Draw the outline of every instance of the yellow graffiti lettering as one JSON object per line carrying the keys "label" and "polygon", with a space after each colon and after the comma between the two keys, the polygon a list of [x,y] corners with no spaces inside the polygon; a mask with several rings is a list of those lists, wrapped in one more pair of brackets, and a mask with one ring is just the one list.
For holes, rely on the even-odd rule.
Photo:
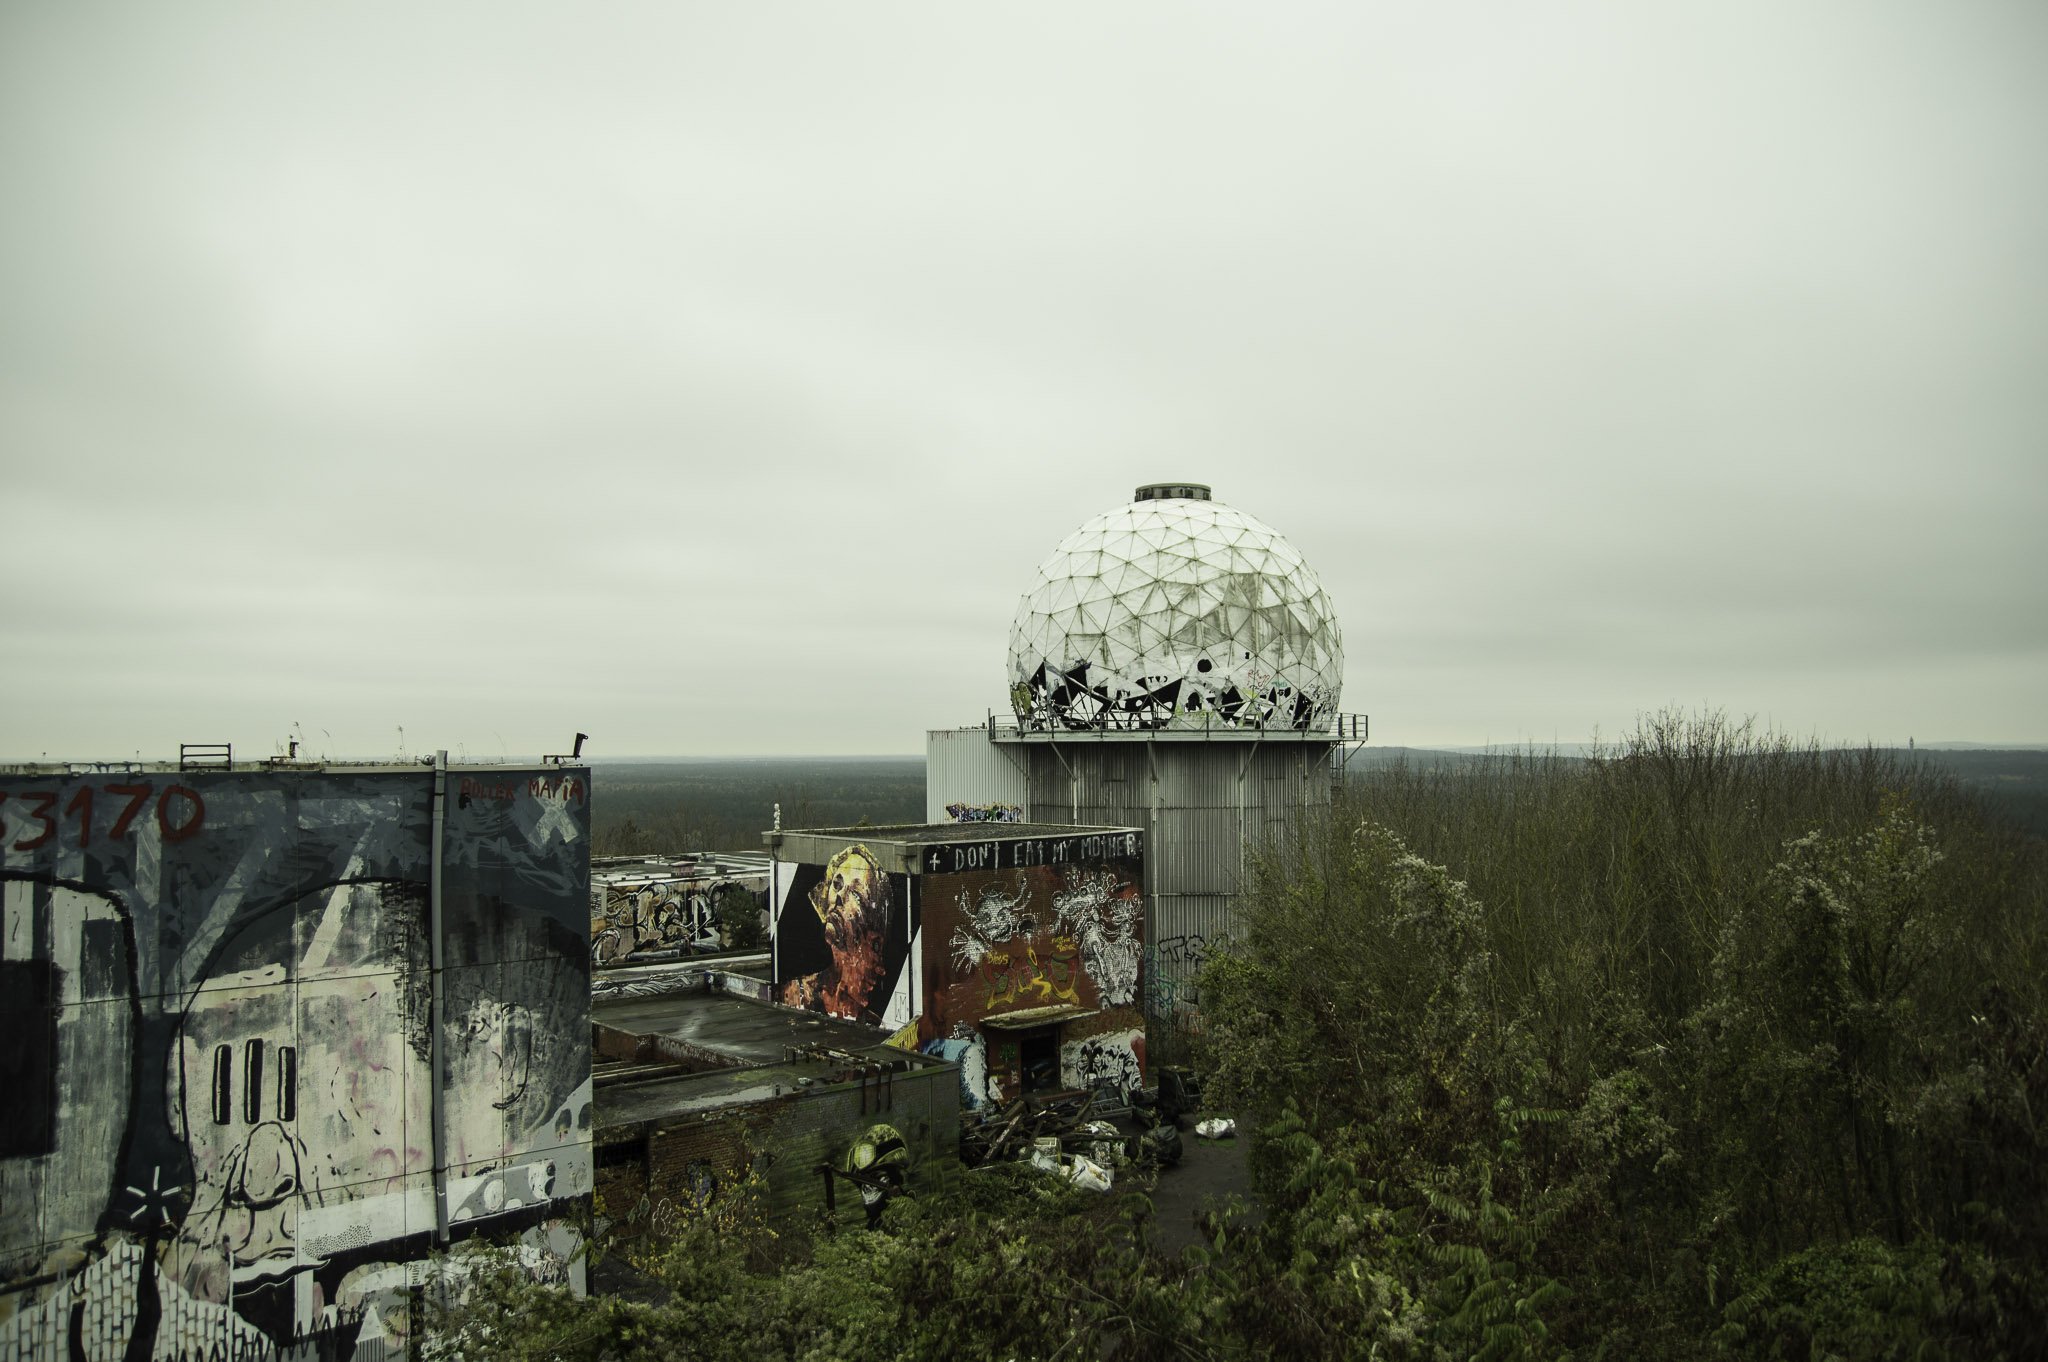
{"label": "yellow graffiti lettering", "polygon": [[1018,994],[1014,974],[1006,970],[998,974],[996,966],[1008,966],[1010,957],[1004,953],[993,952],[983,960],[980,968],[984,986],[984,1007],[1013,999]]}
{"label": "yellow graffiti lettering", "polygon": [[1071,1003],[1077,1001],[1077,994],[1072,982],[1075,976],[1071,961],[1055,958],[1041,964],[1035,949],[1028,949],[1027,982],[1024,987],[1036,991],[1041,1001],[1057,1000]]}

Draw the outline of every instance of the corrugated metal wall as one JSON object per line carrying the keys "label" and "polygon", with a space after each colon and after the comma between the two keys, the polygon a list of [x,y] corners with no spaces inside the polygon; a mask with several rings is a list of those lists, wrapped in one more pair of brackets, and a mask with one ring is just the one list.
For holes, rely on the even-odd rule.
{"label": "corrugated metal wall", "polygon": [[1030,758],[1029,807],[1032,818],[1142,827],[1146,830],[1146,1005],[1152,1044],[1172,1050],[1176,1035],[1198,1024],[1195,976],[1212,946],[1234,936],[1246,847],[1282,833],[1298,810],[1330,801],[1329,745],[1297,742],[1107,742],[1078,739],[1072,742],[1003,745]]}
{"label": "corrugated metal wall", "polygon": [[[1030,807],[1025,755],[1015,747],[994,745],[986,728],[931,730],[927,736],[927,785],[925,821],[932,824],[952,821],[946,806],[957,802],[983,806],[995,803],[1022,805],[1026,820],[1037,816]],[[1055,821],[1067,821],[1063,814]],[[1060,808],[1067,807],[1063,797]]]}

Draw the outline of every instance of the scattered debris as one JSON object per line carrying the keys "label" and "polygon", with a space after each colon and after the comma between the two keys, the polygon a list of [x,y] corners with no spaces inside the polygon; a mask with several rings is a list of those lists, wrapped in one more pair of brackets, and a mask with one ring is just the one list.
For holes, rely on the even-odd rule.
{"label": "scattered debris", "polygon": [[1161,1066],[1156,1070],[1157,1088],[1132,1091],[1130,1098],[1131,1113],[1156,1123],[1170,1124],[1178,1128],[1186,1115],[1198,1109],[1201,1097],[1201,1085],[1189,1069],[1179,1066]]}
{"label": "scattered debris", "polygon": [[1031,1162],[1034,1167],[1062,1176],[1083,1190],[1106,1192],[1111,1190],[1114,1178],[1111,1170],[1084,1156],[1048,1152],[1039,1148],[1032,1153]]}
{"label": "scattered debris", "polygon": [[[1138,1136],[1125,1135],[1114,1122],[1103,1118],[1103,1099],[1093,1092],[1066,1093],[1046,1098],[1021,1097],[998,1109],[962,1116],[962,1160],[969,1166],[1026,1160],[1048,1171],[1057,1171],[1081,1186],[1106,1191],[1117,1168],[1129,1165],[1159,1169],[1173,1168],[1183,1160],[1181,1125],[1172,1109],[1188,1098],[1184,1086],[1168,1081],[1165,1102],[1154,1092],[1135,1093],[1126,1111],[1148,1125]],[[1233,1118],[1205,1119],[1194,1128],[1205,1139],[1228,1139],[1236,1134]]]}
{"label": "scattered debris", "polygon": [[1083,1151],[1097,1163],[1111,1169],[1129,1161],[1128,1141],[1113,1123],[1107,1120],[1097,1119],[1086,1123],[1077,1134],[1097,1136],[1092,1144],[1083,1144]]}
{"label": "scattered debris", "polygon": [[[1050,1148],[1056,1152],[1082,1151],[1098,1162],[1113,1163],[1129,1157],[1125,1140],[1111,1123],[1097,1118],[1096,1095],[1089,1091],[1039,1099],[1022,1096],[998,1110],[986,1111],[973,1118],[962,1115],[962,1160],[970,1166],[1028,1157],[1034,1149]],[[1105,1159],[1104,1144],[1115,1144],[1116,1156]]]}
{"label": "scattered debris", "polygon": [[1177,1126],[1169,1124],[1160,1124],[1146,1130],[1138,1139],[1138,1159],[1145,1164],[1162,1169],[1175,1167],[1180,1163],[1183,1153],[1181,1134]]}

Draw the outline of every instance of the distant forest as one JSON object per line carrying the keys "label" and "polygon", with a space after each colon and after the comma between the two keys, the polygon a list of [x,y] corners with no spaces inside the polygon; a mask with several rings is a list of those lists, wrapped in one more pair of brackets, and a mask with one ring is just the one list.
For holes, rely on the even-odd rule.
{"label": "distant forest", "polygon": [[594,851],[598,856],[692,851],[759,851],[779,803],[784,828],[923,822],[925,765],[921,757],[873,758],[781,758],[675,761],[597,762],[593,768]]}
{"label": "distant forest", "polygon": [[1954,776],[1967,789],[1979,795],[1993,812],[2004,816],[2035,836],[2048,838],[2048,752],[2024,750],[1923,750],[1903,755]]}
{"label": "distant forest", "polygon": [[[648,854],[693,851],[758,851],[779,802],[785,828],[922,822],[924,814],[924,760],[916,757],[786,758],[600,762],[594,768],[594,849],[599,855]],[[2048,838],[2048,750],[1924,750],[1884,754],[1952,776],[1967,790],[1980,796],[1991,811],[2036,836]],[[1456,765],[1484,761],[1482,757],[1420,749],[1369,746],[1352,755],[1350,771],[1355,775],[1399,762],[1413,766]]]}
{"label": "distant forest", "polygon": [[[1994,816],[2007,820],[2031,835],[2048,839],[2048,751],[1993,749],[1940,750],[1875,749],[1874,755],[1891,761],[1904,773],[1920,767],[1934,774],[1953,777],[1965,791],[1977,796]],[[1487,755],[1394,747],[1366,747],[1351,755],[1350,772],[1354,778],[1398,764],[1418,768],[1475,767],[1489,761]],[[1565,763],[1584,762],[1587,758],[1575,755],[1556,758]],[[1530,750],[1542,756],[1542,748]]]}

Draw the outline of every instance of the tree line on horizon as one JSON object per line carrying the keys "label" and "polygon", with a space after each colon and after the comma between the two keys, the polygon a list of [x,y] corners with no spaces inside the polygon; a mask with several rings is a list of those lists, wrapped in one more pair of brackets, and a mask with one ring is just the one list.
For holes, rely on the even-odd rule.
{"label": "tree line on horizon", "polygon": [[[891,758],[786,758],[598,763],[593,780],[593,843],[598,855],[668,854],[689,851],[758,851],[779,803],[784,827],[875,825],[923,821],[925,765],[921,757]],[[1990,811],[2033,835],[2048,838],[2048,752],[1989,750],[1948,751],[1873,749],[1877,754],[1936,779],[1951,777],[1979,796]],[[1412,768],[1475,768],[1513,756],[1531,770],[1533,762],[1582,762],[1585,755],[1555,756],[1540,750],[1495,755],[1367,747],[1353,755],[1348,774],[1355,783],[1392,764]]]}
{"label": "tree line on horizon", "polygon": [[804,760],[791,758],[678,763],[638,762],[599,766],[593,773],[593,852],[598,855],[670,854],[691,851],[761,851],[763,833],[773,826],[778,805],[785,828],[922,822],[924,811],[924,761],[920,758]]}

